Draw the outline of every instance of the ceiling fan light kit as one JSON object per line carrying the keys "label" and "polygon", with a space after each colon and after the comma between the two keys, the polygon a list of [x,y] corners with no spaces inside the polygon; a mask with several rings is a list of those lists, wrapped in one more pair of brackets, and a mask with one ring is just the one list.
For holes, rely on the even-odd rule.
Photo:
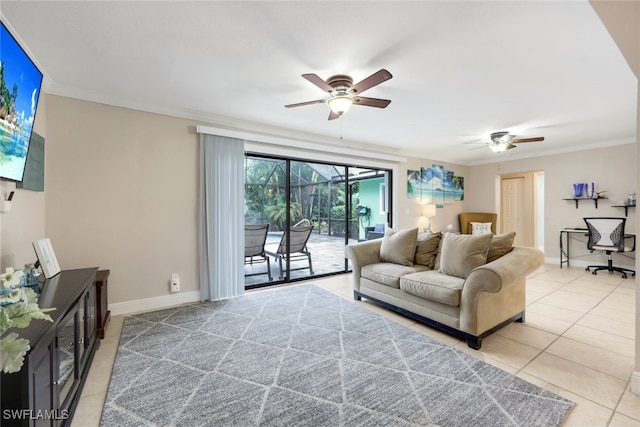
{"label": "ceiling fan light kit", "polygon": [[391,101],[383,99],[355,96],[393,77],[386,69],[382,69],[354,85],[353,80],[350,76],[341,74],[329,77],[326,81],[315,74],[304,74],[301,76],[331,95],[328,99],[309,101],[300,103],[285,105],[286,108],[297,107],[319,103],[326,103],[331,110],[329,121],[339,117],[349,109],[353,104],[381,108],[386,108]]}
{"label": "ceiling fan light kit", "polygon": [[354,101],[353,97],[346,95],[337,95],[327,100],[327,104],[334,113],[341,115],[345,112],[349,110]]}
{"label": "ceiling fan light kit", "polygon": [[499,142],[491,142],[489,146],[492,151],[496,153],[499,153],[505,151],[508,147],[509,146],[505,143]]}

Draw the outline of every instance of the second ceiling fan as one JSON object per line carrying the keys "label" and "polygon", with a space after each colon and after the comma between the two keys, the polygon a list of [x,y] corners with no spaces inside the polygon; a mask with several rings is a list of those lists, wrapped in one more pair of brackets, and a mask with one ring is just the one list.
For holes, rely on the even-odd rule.
{"label": "second ceiling fan", "polygon": [[302,77],[314,84],[324,91],[331,95],[330,97],[306,102],[285,105],[286,108],[298,107],[303,106],[321,103],[325,103],[332,109],[327,120],[333,120],[338,118],[349,109],[351,105],[360,105],[381,108],[387,107],[391,101],[386,99],[372,98],[358,96],[363,92],[392,78],[391,73],[384,69],[382,69],[354,85],[353,80],[349,75],[335,75],[330,77],[325,81],[317,75],[312,73],[302,75]]}
{"label": "second ceiling fan", "polygon": [[505,131],[501,131],[499,132],[495,132],[490,135],[491,142],[481,143],[488,146],[491,150],[495,152],[502,152],[508,149],[516,148],[518,143],[537,142],[544,141],[544,137],[516,138],[516,135],[511,134]]}

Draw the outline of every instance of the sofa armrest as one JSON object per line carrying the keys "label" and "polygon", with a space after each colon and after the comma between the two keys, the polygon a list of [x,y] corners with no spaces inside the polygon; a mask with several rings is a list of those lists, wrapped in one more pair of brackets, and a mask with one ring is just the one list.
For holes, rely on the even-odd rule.
{"label": "sofa armrest", "polygon": [[494,261],[478,267],[471,272],[464,282],[461,295],[460,308],[460,328],[466,332],[479,333],[484,332],[486,325],[494,325],[524,311],[526,306],[525,293],[525,277],[544,264],[544,254],[536,248],[521,246],[515,246],[512,251]]}
{"label": "sofa armrest", "polygon": [[360,287],[360,276],[361,268],[367,265],[380,262],[380,250],[382,239],[375,239],[347,245],[344,250],[345,257],[351,260],[352,268],[353,285],[354,289],[359,291]]}
{"label": "sofa armrest", "polygon": [[544,262],[544,254],[537,249],[531,247],[519,246],[515,246],[510,252],[492,262],[486,264],[478,267],[473,270],[466,279],[462,289],[463,297],[466,293],[471,296],[480,292],[498,292],[504,287],[517,282],[540,267]]}

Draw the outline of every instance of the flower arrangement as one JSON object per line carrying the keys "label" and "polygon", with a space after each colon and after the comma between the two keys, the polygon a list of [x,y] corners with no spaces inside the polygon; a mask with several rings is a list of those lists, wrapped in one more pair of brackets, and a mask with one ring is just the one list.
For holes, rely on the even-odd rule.
{"label": "flower arrangement", "polygon": [[10,327],[23,328],[28,326],[33,318],[52,321],[51,317],[45,313],[56,309],[42,309],[38,306],[36,293],[31,289],[25,286],[25,274],[22,270],[15,271],[9,267],[4,274],[0,274],[0,370],[4,373],[18,372],[22,367],[26,353],[30,349],[29,341],[19,336],[15,331],[5,335],[5,333]]}

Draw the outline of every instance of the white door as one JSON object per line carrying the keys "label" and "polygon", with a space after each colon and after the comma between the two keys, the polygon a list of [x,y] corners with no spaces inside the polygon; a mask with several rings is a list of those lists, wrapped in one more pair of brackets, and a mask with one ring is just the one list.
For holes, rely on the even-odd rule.
{"label": "white door", "polygon": [[513,244],[524,245],[530,245],[534,242],[528,242],[526,228],[524,219],[525,215],[525,181],[524,177],[515,177],[513,178],[503,178],[501,181],[501,214],[502,218],[501,225],[501,232],[503,233],[512,231],[516,232],[516,237]]}

